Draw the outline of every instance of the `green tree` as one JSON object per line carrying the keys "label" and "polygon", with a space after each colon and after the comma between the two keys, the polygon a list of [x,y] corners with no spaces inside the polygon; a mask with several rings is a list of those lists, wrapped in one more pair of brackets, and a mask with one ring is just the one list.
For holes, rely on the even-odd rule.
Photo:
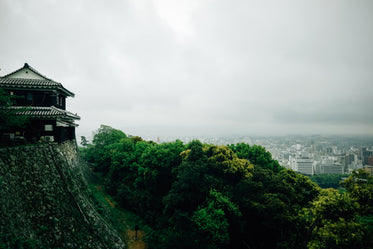
{"label": "green tree", "polygon": [[304,237],[305,231],[303,221],[299,219],[299,212],[305,207],[309,206],[311,201],[318,196],[319,191],[317,185],[311,182],[308,178],[297,173],[291,170],[283,170],[277,173],[270,169],[255,165],[252,179],[243,179],[234,187],[232,200],[237,203],[242,213],[242,217],[243,227],[238,237],[234,241],[242,241],[240,245],[235,245],[236,248],[240,247],[244,248],[248,245],[253,248],[301,248],[301,243],[298,239]]}
{"label": "green tree", "polygon": [[358,211],[359,215],[358,220],[365,226],[366,230],[366,234],[364,241],[367,247],[373,248],[373,177],[366,171],[362,169],[358,169],[353,171],[351,175],[340,184],[346,188],[351,198],[355,200],[359,205]]}
{"label": "green tree", "polygon": [[319,197],[312,203],[312,207],[305,211],[304,215],[309,225],[307,226],[310,237],[307,247],[311,249],[332,248],[363,248],[364,227],[357,219],[356,215],[358,208],[358,204],[346,194],[340,194],[337,190],[331,189],[326,189],[321,192]]}
{"label": "green tree", "polygon": [[360,209],[359,207],[360,214],[365,215],[373,215],[373,177],[366,171],[362,169],[358,169],[353,171],[350,176],[341,183],[342,186],[346,188],[352,198],[354,198],[360,205]]}
{"label": "green tree", "polygon": [[94,170],[102,173],[105,175],[109,172],[112,162],[112,153],[113,149],[112,146],[120,141],[127,138],[126,134],[121,131],[105,125],[101,125],[95,134],[92,142],[92,146],[88,146],[87,149],[83,155],[87,161],[95,164]]}
{"label": "green tree", "polygon": [[199,140],[193,141],[187,145],[187,149],[181,153],[182,163],[174,171],[176,174],[176,179],[173,183],[168,195],[164,199],[166,211],[174,212],[176,210],[183,212],[192,212],[205,200],[213,180],[208,173],[209,169],[207,165],[207,157],[203,149],[203,145]]}
{"label": "green tree", "polygon": [[10,128],[23,127],[29,122],[29,116],[23,115],[17,115],[17,112],[27,109],[14,109],[10,108],[12,105],[12,100],[17,97],[16,96],[12,96],[7,93],[6,91],[1,88],[0,89],[0,133],[1,133],[5,130]]}
{"label": "green tree", "polygon": [[343,177],[347,177],[347,175],[343,174],[321,174],[319,175],[313,175],[308,177],[312,180],[312,181],[316,183],[322,188],[332,188],[336,189],[340,188],[340,183]]}
{"label": "green tree", "polygon": [[81,136],[81,145],[85,147],[89,144],[89,141],[87,140],[85,136]]}
{"label": "green tree", "polygon": [[229,227],[232,226],[232,219],[239,219],[242,215],[240,211],[238,206],[230,200],[230,198],[218,192],[214,189],[211,189],[208,197],[204,205],[200,206],[193,214],[191,219],[197,227],[197,234],[195,235],[198,244],[205,248],[225,248],[229,247],[230,241],[230,234]]}
{"label": "green tree", "polygon": [[312,248],[371,248],[372,237],[371,194],[371,177],[362,171],[356,171],[343,183],[348,193],[341,194],[335,190],[329,189],[323,190],[308,178],[293,171],[282,168],[263,147],[244,144],[225,146],[206,145],[197,140],[185,145],[180,141],[159,144],[144,141],[139,137],[128,137],[122,132],[107,126],[101,126],[94,138],[93,144],[87,146],[88,156],[96,165],[97,169],[105,174],[105,186],[123,208],[129,209],[142,216],[153,229],[148,236],[149,247],[154,248]]}
{"label": "green tree", "polygon": [[229,147],[225,146],[211,146],[206,149],[206,154],[208,158],[208,162],[211,168],[216,170],[216,175],[224,178],[229,177],[228,183],[232,185],[236,182],[242,179],[250,178],[252,175],[252,171],[254,168],[252,164],[247,160],[238,158],[236,154]]}
{"label": "green tree", "polygon": [[93,140],[93,144],[97,146],[98,147],[103,147],[118,142],[122,139],[127,137],[125,133],[119,130],[118,130],[106,125],[101,125],[94,136]]}
{"label": "green tree", "polygon": [[260,167],[268,168],[274,171],[274,172],[278,172],[284,169],[278,162],[278,161],[273,159],[271,153],[269,152],[263,147],[259,145],[255,145],[251,146],[247,144],[243,143],[237,143],[239,144],[229,146],[236,154],[239,158],[241,158],[249,160],[251,164],[262,166]]}

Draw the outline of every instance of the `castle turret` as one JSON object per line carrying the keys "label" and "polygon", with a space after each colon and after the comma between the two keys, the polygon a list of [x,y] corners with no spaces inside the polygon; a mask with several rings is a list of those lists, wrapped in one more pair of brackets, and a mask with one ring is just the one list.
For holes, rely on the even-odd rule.
{"label": "castle turret", "polygon": [[66,99],[69,97],[74,97],[74,93],[64,88],[62,84],[51,79],[43,75],[26,63],[23,67],[0,78],[0,88],[4,89],[8,94],[14,96],[12,106],[8,108],[14,109],[16,115],[29,116],[29,123],[23,128],[17,126],[3,132],[1,139],[9,141],[34,142],[41,140],[60,143],[69,140],[75,139],[75,127],[79,126],[74,122],[81,117],[66,110]]}

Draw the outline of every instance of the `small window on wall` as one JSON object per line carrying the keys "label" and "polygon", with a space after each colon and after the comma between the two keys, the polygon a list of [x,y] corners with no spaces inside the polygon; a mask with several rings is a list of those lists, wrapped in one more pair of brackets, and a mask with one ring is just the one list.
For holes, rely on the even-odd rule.
{"label": "small window on wall", "polygon": [[45,125],[45,131],[53,131],[53,125],[49,124]]}

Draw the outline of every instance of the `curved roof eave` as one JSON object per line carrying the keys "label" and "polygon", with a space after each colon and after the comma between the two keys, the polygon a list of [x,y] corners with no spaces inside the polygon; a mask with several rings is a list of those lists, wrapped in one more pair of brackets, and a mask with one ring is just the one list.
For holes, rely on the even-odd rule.
{"label": "curved roof eave", "polygon": [[55,90],[59,90],[68,96],[73,97],[76,95],[72,92],[63,87],[62,84],[57,82],[44,80],[37,80],[18,78],[8,78],[0,77],[0,87],[3,87],[12,89],[16,90],[17,89],[29,89],[44,90],[48,90],[52,89]]}
{"label": "curved roof eave", "polygon": [[[42,74],[32,67],[27,63],[25,63],[23,67],[16,70],[12,72],[1,77],[0,78],[1,81],[12,81],[13,78],[13,81],[33,81],[33,79],[15,78],[8,77],[18,72],[23,69],[27,69],[30,70],[44,79],[46,80],[39,80],[39,82],[48,83],[51,85],[57,86],[57,89],[61,91],[67,95],[68,96],[74,97],[75,95],[74,93],[68,90],[62,86],[62,84],[55,81],[49,78]],[[38,82],[38,80],[34,80],[34,82]],[[37,87],[37,84],[35,84],[35,87]],[[0,85],[1,87],[1,82]],[[44,88],[39,88],[42,89]]]}

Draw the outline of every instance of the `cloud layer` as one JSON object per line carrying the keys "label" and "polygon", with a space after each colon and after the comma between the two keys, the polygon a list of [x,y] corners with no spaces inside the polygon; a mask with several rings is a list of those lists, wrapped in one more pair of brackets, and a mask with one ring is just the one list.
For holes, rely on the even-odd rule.
{"label": "cloud layer", "polygon": [[68,108],[82,117],[77,134],[88,136],[101,124],[107,124],[131,134],[148,137],[196,135],[239,135],[303,133],[373,134],[373,100],[371,96],[373,89],[373,2],[368,0],[347,1],[305,1],[293,0],[279,1],[269,0],[261,1],[183,0],[177,1],[167,0],[147,1],[143,0],[111,1],[34,1],[6,0],[0,2],[0,27],[2,35],[0,42],[0,74],[4,75],[20,67],[26,62],[44,74],[61,83],[76,94],[75,99],[69,99]]}

